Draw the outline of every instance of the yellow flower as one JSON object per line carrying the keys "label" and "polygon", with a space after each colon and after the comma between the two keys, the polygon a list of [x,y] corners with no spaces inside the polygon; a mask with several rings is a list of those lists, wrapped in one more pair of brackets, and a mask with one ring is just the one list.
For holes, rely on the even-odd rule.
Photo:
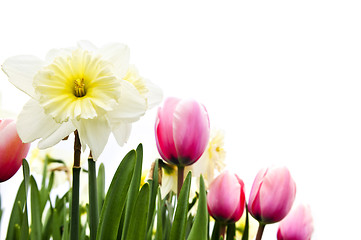
{"label": "yellow flower", "polygon": [[98,159],[107,142],[111,131],[120,146],[128,140],[131,128],[131,123],[136,121],[144,114],[148,107],[152,107],[161,101],[162,94],[160,89],[148,81],[143,80],[133,66],[129,67],[129,50],[127,46],[118,43],[110,44],[98,48],[89,42],[80,41],[77,48],[59,49],[50,50],[45,61],[33,56],[17,56],[7,59],[2,66],[3,71],[7,74],[11,83],[29,95],[32,99],[26,103],[18,117],[17,128],[19,135],[23,142],[31,142],[40,138],[38,146],[41,149],[51,147],[77,129],[82,145],[90,147],[94,159]]}

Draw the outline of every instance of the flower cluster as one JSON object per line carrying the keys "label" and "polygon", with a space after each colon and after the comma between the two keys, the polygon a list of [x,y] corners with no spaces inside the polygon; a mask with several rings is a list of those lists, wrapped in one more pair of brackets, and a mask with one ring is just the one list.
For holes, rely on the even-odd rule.
{"label": "flower cluster", "polygon": [[[143,167],[143,144],[127,153],[119,165],[107,190],[105,186],[105,171],[103,163],[97,168],[96,163],[107,143],[111,132],[120,146],[129,138],[132,123],[140,119],[146,111],[162,102],[162,90],[141,76],[134,65],[129,64],[129,50],[127,46],[117,43],[109,44],[99,48],[86,41],[80,41],[76,47],[51,50],[44,60],[31,56],[19,56],[8,58],[1,67],[12,83],[32,98],[25,104],[16,121],[8,119],[0,120],[0,182],[6,181],[16,173],[22,164],[24,179],[19,188],[10,217],[6,239],[144,239],[148,240],[183,239],[191,240],[226,239],[261,239],[266,225],[280,222],[277,236],[278,240],[310,240],[313,232],[312,216],[309,206],[301,205],[292,209],[296,194],[296,185],[287,167],[271,167],[260,170],[255,178],[247,201],[245,184],[239,176],[226,169],[223,132],[211,130],[210,119],[205,106],[193,99],[167,98],[158,110],[155,126],[156,147],[161,158],[154,161],[146,179]],[[36,148],[30,158],[31,169],[25,159],[31,143],[39,138],[38,147],[42,149],[52,147],[74,132],[74,157],[71,170],[67,159],[51,156],[53,152],[42,156]],[[33,174],[36,163],[33,159],[40,159],[42,182],[39,186]],[[59,182],[71,182],[64,195],[53,197]],[[82,171],[81,156],[87,146],[89,150],[87,170]],[[80,183],[87,188],[85,201],[79,201]],[[65,173],[66,179],[60,180],[58,173]],[[258,232],[253,231],[258,220]],[[31,201],[28,207],[28,195]]]}

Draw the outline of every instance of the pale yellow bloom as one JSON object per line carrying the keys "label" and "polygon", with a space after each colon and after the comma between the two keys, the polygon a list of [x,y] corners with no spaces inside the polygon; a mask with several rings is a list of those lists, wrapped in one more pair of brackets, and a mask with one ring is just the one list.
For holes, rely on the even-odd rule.
{"label": "pale yellow bloom", "polygon": [[31,142],[39,138],[38,148],[43,149],[53,146],[71,133],[77,130],[83,147],[87,146],[91,149],[93,157],[96,160],[104,149],[111,131],[119,145],[123,145],[129,137],[132,123],[138,120],[145,112],[149,108],[160,102],[163,94],[159,88],[140,77],[134,66],[129,67],[129,50],[127,46],[117,43],[109,44],[99,48],[86,41],[80,41],[77,48],[57,49],[51,50],[48,54],[45,61],[33,56],[18,56],[7,59],[2,66],[3,71],[8,75],[10,82],[30,96],[31,100],[26,103],[17,120],[17,128],[19,135],[23,142]]}

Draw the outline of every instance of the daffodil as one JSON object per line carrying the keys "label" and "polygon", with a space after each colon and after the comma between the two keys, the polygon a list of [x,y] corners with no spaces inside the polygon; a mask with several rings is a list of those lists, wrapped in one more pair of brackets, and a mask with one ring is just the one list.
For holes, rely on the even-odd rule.
{"label": "daffodil", "polygon": [[[224,135],[223,131],[219,130],[212,130],[208,145],[205,151],[201,157],[197,162],[192,165],[186,167],[185,171],[192,171],[192,175],[198,178],[202,174],[207,189],[209,185],[215,177],[215,174],[222,172],[225,166],[225,157],[226,153],[224,149]],[[199,180],[197,178],[197,185],[199,184]]]}
{"label": "daffodil", "polygon": [[110,134],[112,132],[119,145],[123,145],[128,139],[132,123],[138,120],[145,112],[149,108],[160,102],[162,98],[161,89],[140,77],[135,67],[129,65],[129,48],[125,45],[117,43],[109,44],[99,48],[86,41],[81,41],[76,48],[57,49],[51,50],[47,55],[45,60],[32,56],[17,56],[9,58],[3,63],[2,68],[7,75],[11,83],[21,90],[28,94],[31,98],[25,105],[17,120],[17,128],[19,135],[23,142],[31,142],[39,138],[38,148],[42,149],[51,147],[77,129],[83,147],[88,146],[92,152],[93,158],[97,159],[103,150]]}

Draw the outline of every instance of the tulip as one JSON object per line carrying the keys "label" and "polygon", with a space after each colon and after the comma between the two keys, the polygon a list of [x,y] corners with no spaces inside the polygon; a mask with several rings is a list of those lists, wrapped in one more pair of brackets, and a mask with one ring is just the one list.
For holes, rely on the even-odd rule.
{"label": "tulip", "polygon": [[228,171],[224,171],[210,184],[209,191],[207,197],[207,205],[209,214],[215,219],[220,222],[227,224],[237,222],[241,217],[243,213],[245,206],[245,195],[244,184],[242,180],[235,174],[233,174]]}
{"label": "tulip", "polygon": [[193,100],[183,100],[175,98],[169,98],[165,100],[163,107],[158,108],[158,114],[155,127],[156,133],[156,141],[158,150],[162,158],[169,163],[178,166],[184,166],[191,165],[199,159],[203,153],[208,143],[210,130],[208,114],[204,106]]}
{"label": "tulip", "polygon": [[249,201],[249,211],[254,218],[265,224],[275,223],[283,219],[287,215],[291,208],[295,198],[296,190],[296,186],[294,181],[292,178],[288,169],[284,167],[274,168],[262,169],[257,175],[254,181],[251,191]]}
{"label": "tulip", "polygon": [[16,129],[16,125],[14,120],[9,119],[0,120],[0,182],[4,182],[13,176],[18,170],[22,164],[22,159],[26,157],[30,147],[30,143],[23,143],[19,137]]}
{"label": "tulip", "polygon": [[310,240],[313,232],[313,221],[311,213],[309,206],[301,205],[291,211],[280,223],[279,228],[277,234],[277,240]]}

